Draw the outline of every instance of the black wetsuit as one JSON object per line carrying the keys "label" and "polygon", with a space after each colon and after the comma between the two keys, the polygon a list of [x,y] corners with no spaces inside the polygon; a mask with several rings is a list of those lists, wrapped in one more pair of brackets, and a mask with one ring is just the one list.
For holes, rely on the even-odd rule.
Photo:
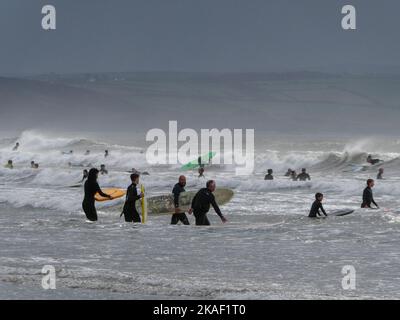
{"label": "black wetsuit", "polygon": [[312,205],[309,215],[309,217],[316,218],[314,217],[321,216],[321,214],[319,210],[321,209],[321,210],[326,217],[327,215],[323,207],[321,202],[317,200],[315,200]]}
{"label": "black wetsuit", "polygon": [[97,221],[98,217],[97,216],[97,212],[95,206],[95,194],[98,193],[103,197],[107,197],[107,194],[103,193],[98,184],[97,181],[92,182],[92,181],[87,180],[84,185],[84,191],[85,195],[83,200],[82,207],[88,220],[93,221]]}
{"label": "black wetsuit", "polygon": [[137,189],[137,185],[133,183],[127,188],[126,197],[126,199],[124,205],[122,213],[125,217],[125,221],[128,222],[141,222],[141,219],[139,214],[136,208],[135,204],[138,199],[140,199],[140,193],[138,196]]}
{"label": "black wetsuit", "polygon": [[[180,212],[182,213],[174,213],[172,216],[171,220],[171,224],[175,225],[176,224],[180,221],[185,225],[189,225],[190,224],[185,212]],[[172,191],[172,192],[174,196],[174,204],[175,208],[179,208],[179,196],[181,192],[185,192],[185,190],[183,186],[178,183],[176,183]]]}
{"label": "black wetsuit", "polygon": [[269,174],[265,175],[264,181],[265,180],[273,180],[274,179],[272,174]]}
{"label": "black wetsuit", "polygon": [[215,211],[221,219],[223,216],[215,200],[213,193],[206,188],[201,188],[198,192],[193,199],[191,205],[196,221],[196,225],[211,225],[207,217],[207,214],[210,208],[210,205],[212,205]]}
{"label": "black wetsuit", "polygon": [[383,179],[383,173],[379,172],[377,176],[377,178],[378,180]]}
{"label": "black wetsuit", "polygon": [[308,179],[309,180],[311,180],[310,175],[307,173],[300,173],[296,178],[296,180],[305,181]]}
{"label": "black wetsuit", "polygon": [[374,165],[380,162],[382,160],[378,159],[367,158],[367,162],[371,164],[372,165]]}
{"label": "black wetsuit", "polygon": [[361,205],[361,208],[371,208],[371,203],[373,203],[377,208],[378,206],[374,200],[373,197],[372,189],[370,187],[366,187],[363,192],[363,201]]}

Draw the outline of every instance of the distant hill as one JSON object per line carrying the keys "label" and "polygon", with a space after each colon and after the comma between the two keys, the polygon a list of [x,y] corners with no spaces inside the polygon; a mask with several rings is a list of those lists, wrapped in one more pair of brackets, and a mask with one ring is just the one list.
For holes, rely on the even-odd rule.
{"label": "distant hill", "polygon": [[20,129],[41,128],[88,131],[115,131],[146,130],[156,127],[166,128],[169,120],[178,120],[179,128],[254,128],[258,130],[288,133],[339,132],[359,133],[372,131],[378,133],[393,132],[397,130],[400,113],[400,77],[392,76],[364,76],[336,75],[308,72],[296,73],[243,73],[239,74],[205,73],[118,73],[67,75],[45,75],[40,77],[19,79],[11,78],[0,78],[0,124],[3,129]]}

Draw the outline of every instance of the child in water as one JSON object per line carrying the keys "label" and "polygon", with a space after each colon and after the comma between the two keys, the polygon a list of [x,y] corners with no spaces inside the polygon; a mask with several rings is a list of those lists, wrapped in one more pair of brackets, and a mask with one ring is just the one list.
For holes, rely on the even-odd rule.
{"label": "child in water", "polygon": [[321,216],[321,214],[319,210],[321,209],[322,212],[326,217],[327,215],[322,205],[323,195],[322,193],[316,193],[315,195],[315,199],[316,199],[313,203],[308,217],[310,217],[314,218],[318,216]]}

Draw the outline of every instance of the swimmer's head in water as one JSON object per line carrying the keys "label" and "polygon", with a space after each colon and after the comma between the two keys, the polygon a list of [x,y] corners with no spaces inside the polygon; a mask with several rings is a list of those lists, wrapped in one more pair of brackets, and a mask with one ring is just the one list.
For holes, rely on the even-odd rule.
{"label": "swimmer's head in water", "polygon": [[268,174],[272,174],[273,172],[273,170],[272,169],[268,169],[267,172]]}
{"label": "swimmer's head in water", "polygon": [[385,172],[384,171],[384,168],[379,168],[378,172],[379,171],[381,173]]}
{"label": "swimmer's head in water", "polygon": [[99,171],[97,168],[92,168],[89,170],[88,177],[88,181],[92,181],[93,182],[97,180]]}
{"label": "swimmer's head in water", "polygon": [[372,179],[368,179],[367,182],[367,186],[371,188],[374,187],[374,180]]}
{"label": "swimmer's head in water", "polygon": [[302,170],[302,173],[306,173],[306,168],[302,168],[301,172]]}
{"label": "swimmer's head in water", "polygon": [[12,160],[8,160],[8,164],[12,164],[14,162]]}
{"label": "swimmer's head in water", "polygon": [[179,178],[179,184],[184,187],[186,184],[186,177],[183,175],[182,174]]}

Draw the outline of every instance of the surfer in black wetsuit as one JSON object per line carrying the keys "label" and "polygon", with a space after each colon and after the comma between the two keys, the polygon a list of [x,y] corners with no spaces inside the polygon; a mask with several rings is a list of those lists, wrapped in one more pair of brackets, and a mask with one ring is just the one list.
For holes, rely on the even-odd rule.
{"label": "surfer in black wetsuit", "polygon": [[121,216],[124,215],[126,223],[127,222],[131,222],[140,223],[141,219],[139,214],[136,208],[136,201],[143,197],[142,193],[138,194],[137,190],[137,186],[139,182],[139,174],[135,173],[130,175],[132,184],[128,186],[126,194],[126,198],[121,215]]}
{"label": "surfer in black wetsuit", "polygon": [[186,178],[185,176],[181,175],[179,178],[179,182],[175,184],[174,188],[173,188],[172,192],[174,196],[174,202],[175,212],[172,216],[171,220],[171,224],[175,225],[176,224],[180,221],[185,225],[189,225],[190,224],[188,219],[184,211],[182,211],[179,207],[179,195],[183,192],[185,192]]}
{"label": "surfer in black wetsuit", "polygon": [[304,168],[302,168],[302,172],[298,175],[297,175],[296,179],[298,182],[298,180],[302,181],[311,180],[310,176],[307,172],[306,174],[306,169]]}
{"label": "surfer in black wetsuit", "polygon": [[18,149],[20,145],[19,146],[19,142],[18,141],[14,147],[13,147],[12,151],[17,151],[17,149]]}
{"label": "surfer in black wetsuit", "polygon": [[88,220],[93,221],[97,221],[98,218],[95,206],[95,194],[98,193],[103,197],[108,197],[106,198],[113,199],[110,195],[105,194],[101,189],[97,181],[99,172],[97,168],[93,168],[89,170],[89,171],[87,180],[84,185],[84,190],[85,194],[82,206]]}
{"label": "surfer in black wetsuit", "polygon": [[363,201],[361,205],[361,208],[371,208],[371,203],[375,205],[377,209],[378,208],[379,208],[378,204],[374,201],[373,196],[372,188],[374,187],[374,180],[372,179],[368,179],[367,182],[367,187],[364,189],[363,194]]}
{"label": "surfer in black wetsuit", "polygon": [[321,210],[324,215],[327,216],[327,215],[322,205],[323,195],[322,193],[316,193],[315,195],[315,199],[316,199],[313,203],[308,217],[314,218],[318,216],[321,216],[321,214],[319,210]]}
{"label": "surfer in black wetsuit", "polygon": [[378,181],[379,179],[383,179],[383,177],[384,169],[382,168],[381,167],[378,171],[377,177]]}
{"label": "surfer in black wetsuit", "polygon": [[297,174],[295,170],[292,170],[290,175],[290,179],[294,181],[298,180],[297,179]]}
{"label": "surfer in black wetsuit", "polygon": [[196,220],[196,225],[211,225],[207,217],[207,214],[210,208],[210,205],[212,205],[215,211],[221,219],[224,224],[227,220],[222,214],[215,200],[213,193],[216,189],[216,185],[214,180],[209,180],[206,185],[206,187],[199,190],[193,199],[189,213],[193,212]]}
{"label": "surfer in black wetsuit", "polygon": [[204,173],[205,169],[204,171],[204,167],[200,167],[198,170],[199,175],[198,178],[202,177],[205,178]]}
{"label": "surfer in black wetsuit", "polygon": [[273,171],[272,169],[268,169],[267,174],[266,176],[265,174],[264,180],[271,180],[275,179],[273,177]]}
{"label": "surfer in black wetsuit", "polygon": [[36,162],[32,161],[31,161],[30,165],[31,163],[31,168],[35,168],[35,163]]}
{"label": "surfer in black wetsuit", "polygon": [[373,159],[371,155],[368,155],[367,160],[367,162],[371,164],[372,165],[376,164],[382,161],[383,160],[377,159]]}
{"label": "surfer in black wetsuit", "polygon": [[109,151],[107,150],[105,150],[104,158],[105,156],[105,158],[109,156]]}

